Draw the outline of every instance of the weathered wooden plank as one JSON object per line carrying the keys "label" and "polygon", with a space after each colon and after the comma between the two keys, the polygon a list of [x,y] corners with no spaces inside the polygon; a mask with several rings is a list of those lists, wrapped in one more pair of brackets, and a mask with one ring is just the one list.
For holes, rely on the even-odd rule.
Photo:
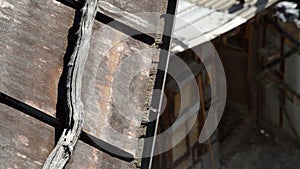
{"label": "weathered wooden plank", "polygon": [[[110,16],[107,15],[107,13],[100,12],[98,11],[96,15],[96,20],[104,24],[106,24],[115,29],[128,35],[135,39],[145,43],[152,46],[155,41],[154,37],[151,36],[146,33],[150,33],[148,32],[141,32],[141,30],[135,28],[139,28],[135,25],[139,23],[135,20],[134,24],[130,26],[126,25],[124,21],[128,20],[124,18],[129,17],[125,14],[120,15],[121,11],[118,12],[119,16],[118,18],[114,18]],[[79,9],[81,5],[81,3],[77,1],[69,0],[56,0],[59,2],[63,3],[63,4],[75,9]],[[147,20],[149,22],[147,23],[152,25],[153,24],[157,22],[152,23],[150,19],[157,19],[152,15],[146,15],[151,17]],[[131,15],[132,19],[139,16],[137,16]],[[147,28],[150,25],[146,25]],[[119,17],[123,16],[123,18]],[[103,4],[98,4],[101,5]],[[141,14],[136,14],[139,15]]]}
{"label": "weathered wooden plank", "polygon": [[157,29],[159,16],[154,13],[161,13],[162,4],[162,0],[157,1],[153,1],[127,0],[101,0],[103,1],[99,1],[99,11],[128,25],[141,31],[146,33]]}
{"label": "weathered wooden plank", "polygon": [[68,163],[65,168],[68,169],[132,169],[135,167],[132,164],[117,158],[111,157],[111,156],[85,144],[81,141],[78,141],[78,142],[74,151],[72,157]]}
{"label": "weathered wooden plank", "polygon": [[[3,37],[0,41],[0,91],[52,116],[55,116],[56,110],[59,103],[57,98],[62,95],[58,83],[63,67],[63,57],[66,51],[67,39],[68,31],[72,24],[74,10],[54,0],[49,1],[43,0],[25,0],[21,1],[13,0],[10,1],[2,0],[0,10],[0,33]],[[125,154],[137,156],[141,155],[143,144],[139,138],[145,134],[143,128],[138,124],[130,122],[120,116],[123,111],[115,111],[113,102],[107,97],[112,94],[112,82],[110,76],[115,74],[122,60],[126,58],[132,54],[141,50],[150,49],[148,45],[155,41],[148,37],[147,43],[142,43],[140,39],[135,37],[131,38],[127,35],[115,30],[111,27],[106,31],[99,33],[104,25],[96,21],[97,25],[94,28],[95,36],[93,40],[94,45],[90,52],[95,52],[88,57],[93,57],[93,59],[88,59],[87,67],[84,72],[84,84],[81,95],[85,98],[82,100],[88,114],[86,118],[85,129],[89,134],[108,142],[117,147],[127,152]],[[132,94],[133,104],[141,115],[148,115],[149,104],[151,97],[152,84],[154,77],[149,77],[149,70],[141,70],[132,80],[130,87],[130,91]],[[133,169],[139,166],[135,164],[123,161],[108,154],[97,150],[98,157],[97,161],[92,160],[88,162],[100,168],[114,167],[119,168],[125,168],[126,165]],[[135,56],[138,56],[138,62],[145,65],[146,67],[151,66],[152,55],[141,52]],[[88,150],[76,154],[74,158],[79,159],[83,156],[90,160],[95,156],[88,151],[93,148],[86,145],[82,148]],[[113,137],[110,128],[129,138],[128,140],[123,142]],[[95,69],[96,71],[96,82],[94,87],[95,93],[89,93],[91,90],[90,86],[91,80],[89,75],[93,75]],[[118,84],[116,88],[121,91],[123,89],[122,82],[126,79],[126,75]],[[45,143],[54,141],[54,136],[49,137],[45,135]],[[79,162],[75,159],[68,162],[69,166],[75,166]],[[144,2],[132,2],[131,5],[144,6]],[[47,121],[47,119],[43,121],[57,126],[57,121]],[[96,97],[96,102],[92,102],[88,96]],[[118,59],[119,61],[116,67],[111,67]],[[41,168],[32,164],[32,168]],[[103,57],[106,58],[101,62],[98,61]],[[38,146],[30,148],[35,151]],[[112,109],[108,109],[107,105],[112,106]],[[113,49],[108,53],[104,52],[110,49]],[[134,30],[132,34],[139,33]],[[149,5],[142,8],[148,9]],[[44,128],[38,128],[43,132]],[[13,163],[7,164],[12,167]],[[27,163],[34,163],[34,161],[30,161]],[[100,63],[95,68],[93,66]],[[106,88],[103,91],[101,87]],[[31,118],[28,123],[31,123]]]}
{"label": "weathered wooden plank", "polygon": [[[143,134],[141,131],[140,122],[132,121],[124,117],[125,114],[137,115],[148,115],[147,105],[150,99],[151,93],[149,85],[151,80],[149,74],[149,70],[151,66],[152,54],[148,52],[151,48],[143,43],[133,39],[122,33],[102,24],[96,22],[93,29],[93,34],[89,56],[84,73],[83,79],[82,97],[85,110],[87,123],[84,124],[84,128],[88,133],[112,144],[136,156],[138,140]],[[129,102],[128,106],[120,108],[120,104],[116,99],[123,100]],[[127,139],[122,139],[114,136],[119,134]],[[121,71],[123,76],[116,76]],[[126,60],[133,61],[127,65]],[[134,73],[135,77],[129,77]],[[130,101],[126,96],[130,96]],[[130,84],[127,86],[128,79]],[[144,69],[137,69],[139,67]]]}
{"label": "weathered wooden plank", "polygon": [[0,0],[0,34],[2,38],[0,40],[0,91],[47,113],[54,116],[56,113],[56,106],[58,89],[58,85],[63,65],[63,57],[65,53],[67,45],[66,45],[68,30],[72,26],[74,15],[74,10],[55,1],[41,0]]}
{"label": "weathered wooden plank", "polygon": [[[60,121],[56,118],[43,112],[28,105],[5,94],[0,92],[0,103],[2,103],[6,105],[32,117],[38,120],[51,126],[56,128],[60,125]],[[80,135],[80,140],[89,145],[110,155],[114,157],[122,159],[122,160],[130,162],[134,160],[134,156],[121,149],[95,137],[89,134],[84,131],[82,131]],[[118,152],[115,155],[114,152]]]}
{"label": "weathered wooden plank", "polygon": [[27,168],[36,169],[41,168],[43,163],[46,159],[51,150],[54,145],[54,129],[51,127],[24,114],[23,113],[2,104],[0,104],[0,160],[1,168],[23,168]]}

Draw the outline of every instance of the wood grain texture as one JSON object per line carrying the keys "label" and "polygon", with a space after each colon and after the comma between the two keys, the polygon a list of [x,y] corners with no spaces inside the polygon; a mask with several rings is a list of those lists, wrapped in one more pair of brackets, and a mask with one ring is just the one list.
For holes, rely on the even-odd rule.
{"label": "wood grain texture", "polygon": [[23,169],[27,168],[34,169],[40,169],[54,145],[54,132],[53,128],[20,112],[8,106],[4,105],[0,103],[0,148],[0,159],[1,169],[14,168],[18,168]]}
{"label": "wood grain texture", "polygon": [[[94,19],[97,11],[97,0],[85,0],[83,4],[84,4],[80,11],[78,11],[74,22],[76,40],[73,52],[67,65],[68,69],[67,73],[66,94],[66,111],[68,115],[65,127],[59,140],[57,144],[53,150],[48,157],[43,167],[45,169],[59,169],[64,167],[70,158],[71,155],[80,135],[83,125],[83,106],[81,100],[81,89],[82,79],[84,68],[85,63],[88,56],[90,41]],[[76,25],[76,19],[79,19],[78,25]]]}
{"label": "wood grain texture", "polygon": [[[69,28],[72,27],[75,11],[72,9],[55,1],[41,0],[0,0],[0,33],[1,37],[0,42],[0,91],[10,96],[28,104],[50,115],[55,116],[58,91],[58,85],[60,78],[63,65],[63,58],[66,51],[67,43],[67,36]],[[9,8],[4,6],[9,6]]]}

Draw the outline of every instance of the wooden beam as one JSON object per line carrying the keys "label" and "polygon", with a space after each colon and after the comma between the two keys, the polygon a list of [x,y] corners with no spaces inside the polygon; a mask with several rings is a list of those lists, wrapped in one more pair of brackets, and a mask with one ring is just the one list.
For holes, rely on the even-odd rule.
{"label": "wooden beam", "polygon": [[282,93],[283,91],[286,98],[287,98],[293,103],[297,105],[300,105],[300,94],[298,93],[294,90],[287,84],[283,82],[280,78],[281,72],[275,71],[266,70],[265,72],[259,74],[258,78],[262,83],[265,86],[274,86],[278,88]]}
{"label": "wooden beam", "polygon": [[63,169],[67,163],[70,158],[76,144],[78,140],[83,127],[84,116],[84,112],[82,103],[81,98],[81,90],[82,80],[84,69],[85,63],[87,59],[89,51],[90,45],[90,41],[95,17],[97,12],[97,8],[98,0],[84,0],[82,8],[80,10],[76,10],[76,14],[74,24],[73,26],[75,31],[75,40],[74,47],[67,66],[67,70],[66,93],[66,103],[65,110],[66,108],[67,117],[65,125],[61,135],[56,145],[48,157],[43,166],[43,169]]}
{"label": "wooden beam", "polygon": [[[206,112],[204,98],[204,92],[202,76],[200,74],[197,78],[198,87],[199,87],[200,100],[202,116],[204,118],[204,122],[206,119]],[[216,161],[215,160],[213,148],[211,139],[209,137],[208,139],[208,145],[210,157],[212,163],[213,169],[217,169],[216,165]]]}
{"label": "wooden beam", "polygon": [[4,104],[15,109],[32,117],[38,120],[51,126],[55,127],[59,126],[59,119],[56,118],[41,111],[22,102],[5,94],[1,92],[0,93],[0,103]]}
{"label": "wooden beam", "polygon": [[278,32],[279,33],[286,38],[291,42],[295,44],[298,47],[300,47],[300,43],[297,38],[296,38],[292,35],[290,34],[275,21],[274,20],[267,17],[265,17],[266,23],[268,23],[274,27]]}
{"label": "wooden beam", "polygon": [[[96,17],[95,19],[100,22],[104,24],[106,24],[114,29],[115,29],[137,40],[149,45],[153,45],[155,42],[155,38],[134,28],[127,25],[104,14],[98,11],[97,12]],[[55,0],[65,5],[78,10],[82,4],[82,3],[77,1],[71,0]]]}
{"label": "wooden beam", "polygon": [[[44,123],[56,128],[60,125],[60,119],[56,118],[41,111],[33,107],[7,95],[1,92],[0,93],[0,103],[4,104],[15,109],[36,119]],[[84,131],[82,131],[79,139],[83,141],[85,143],[95,148],[121,160],[127,161],[130,162],[134,160],[134,156],[131,154],[115,146],[111,145],[111,144],[93,136]],[[115,155],[117,154],[121,155],[119,156]]]}
{"label": "wooden beam", "polygon": [[287,52],[278,58],[274,59],[265,65],[264,64],[264,69],[268,69],[273,67],[289,58],[290,57],[298,51],[298,47],[295,47],[291,49]]}

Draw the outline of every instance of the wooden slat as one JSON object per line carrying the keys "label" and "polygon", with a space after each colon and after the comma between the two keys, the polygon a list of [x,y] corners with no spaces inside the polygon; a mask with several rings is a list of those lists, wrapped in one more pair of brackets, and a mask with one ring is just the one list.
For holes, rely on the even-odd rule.
{"label": "wooden slat", "polygon": [[[37,109],[5,94],[1,92],[0,93],[0,103],[4,104],[15,109],[36,119],[40,121],[53,127],[58,127],[60,124],[60,120]],[[131,154],[102,140],[97,138],[94,136],[89,134],[85,131],[82,131],[82,132],[79,139],[83,141],[85,143],[99,150],[103,151],[112,156],[128,162],[133,161],[135,157]]]}

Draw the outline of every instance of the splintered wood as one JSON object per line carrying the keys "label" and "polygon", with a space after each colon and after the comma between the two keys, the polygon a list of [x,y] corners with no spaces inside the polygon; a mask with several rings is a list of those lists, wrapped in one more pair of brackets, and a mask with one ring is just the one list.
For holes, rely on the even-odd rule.
{"label": "splintered wood", "polygon": [[[77,15],[74,23],[75,31],[76,42],[68,63],[66,91],[66,111],[68,115],[65,127],[56,146],[48,157],[43,167],[45,169],[60,169],[64,168],[70,157],[77,142],[83,127],[83,108],[81,100],[81,89],[82,79],[84,68],[85,63],[87,59],[88,55],[93,24],[95,16],[97,12],[97,6],[98,0],[85,0],[83,4],[84,4],[80,11],[77,11]],[[77,24],[76,19],[79,19]]]}

